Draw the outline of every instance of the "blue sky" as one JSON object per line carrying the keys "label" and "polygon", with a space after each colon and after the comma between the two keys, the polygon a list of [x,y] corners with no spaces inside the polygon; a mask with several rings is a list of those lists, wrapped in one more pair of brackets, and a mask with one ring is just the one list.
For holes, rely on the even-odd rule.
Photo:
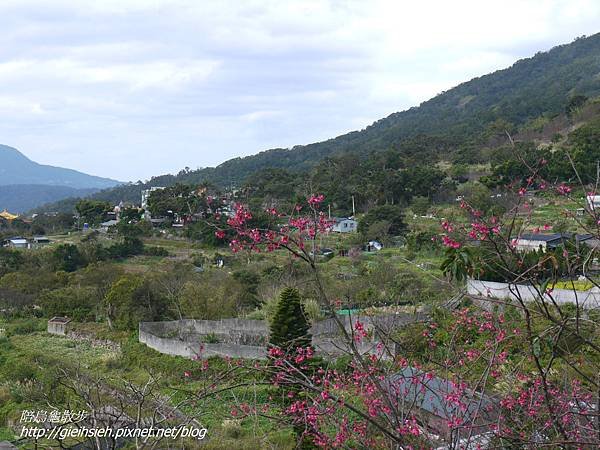
{"label": "blue sky", "polygon": [[103,176],[132,181],[182,169],[212,166],[228,159],[275,147],[286,147],[318,141],[363,128],[381,117],[417,104],[468,79],[511,65],[515,60],[600,30],[600,2],[594,0],[544,1],[352,1],[202,1],[118,0],[85,1],[1,0],[0,5],[0,143],[14,146],[38,162],[68,167]]}

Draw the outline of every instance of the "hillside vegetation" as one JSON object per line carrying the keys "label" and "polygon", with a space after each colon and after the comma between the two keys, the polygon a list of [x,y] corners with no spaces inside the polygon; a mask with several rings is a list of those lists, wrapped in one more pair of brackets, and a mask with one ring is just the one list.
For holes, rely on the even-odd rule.
{"label": "hillside vegetation", "polygon": [[23,213],[45,203],[55,202],[64,198],[81,197],[90,195],[98,191],[98,189],[78,189],[66,186],[57,186],[38,184],[33,184],[29,185],[14,185],[0,186],[0,210],[6,209],[14,213]]}

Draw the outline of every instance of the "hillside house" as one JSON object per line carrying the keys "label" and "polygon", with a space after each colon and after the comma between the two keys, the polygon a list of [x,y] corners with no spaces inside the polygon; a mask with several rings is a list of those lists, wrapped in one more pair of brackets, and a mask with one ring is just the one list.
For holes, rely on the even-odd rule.
{"label": "hillside house", "polygon": [[[420,424],[425,425],[446,440],[457,440],[467,435],[474,436],[484,434],[490,430],[489,424],[493,422],[498,413],[496,402],[489,396],[472,391],[462,392],[452,381],[428,374],[416,368],[408,366],[389,378],[387,386],[392,402],[407,409],[412,408],[411,412]],[[460,418],[463,423],[472,424],[472,431],[462,427],[450,428],[449,423],[455,418]],[[457,394],[461,395],[459,402],[449,400]]]}
{"label": "hillside house", "polygon": [[572,238],[572,234],[566,233],[540,234],[531,233],[533,234],[524,234],[514,239],[514,243],[517,250],[523,252],[536,251],[541,248],[544,252],[549,249],[554,249],[564,244],[565,241]]}
{"label": "hillside house", "polygon": [[5,246],[10,248],[19,249],[25,249],[30,247],[30,245],[27,239],[20,237],[15,237],[7,240]]}
{"label": "hillside house", "polygon": [[555,233],[553,234],[524,234],[514,239],[514,242],[517,250],[522,252],[535,251],[539,250],[541,248],[544,252],[549,249],[553,250],[563,245],[566,241],[574,239],[577,245],[582,244],[595,249],[600,249],[600,240],[597,236],[590,234]]}
{"label": "hillside house", "polygon": [[31,239],[24,238],[19,236],[0,241],[0,246],[16,249],[31,249],[40,248],[50,244],[50,240],[44,236],[36,236]]}
{"label": "hillside house", "polygon": [[125,209],[125,205],[122,200],[121,202],[113,208],[113,211],[108,213],[108,218],[111,219],[120,220],[121,212]]}
{"label": "hillside house", "polygon": [[331,231],[342,233],[356,232],[358,227],[358,223],[356,220],[349,218],[332,218],[333,223]]}
{"label": "hillside house", "polygon": [[34,236],[30,245],[31,245],[32,248],[40,248],[50,244],[50,240],[45,236]]}
{"label": "hillside house", "polygon": [[[223,215],[227,217],[234,217],[235,215],[235,211],[233,205],[233,203],[229,203],[226,199],[222,199],[222,204],[217,207],[214,212],[217,214],[219,214]],[[213,208],[209,208],[210,211]]]}

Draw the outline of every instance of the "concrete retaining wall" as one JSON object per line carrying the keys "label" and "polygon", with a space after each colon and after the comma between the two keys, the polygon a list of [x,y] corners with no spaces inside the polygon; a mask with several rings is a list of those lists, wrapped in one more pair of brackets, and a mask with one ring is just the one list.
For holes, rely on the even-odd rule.
{"label": "concrete retaining wall", "polygon": [[258,346],[234,344],[222,343],[203,343],[196,340],[181,340],[177,338],[165,338],[154,335],[140,329],[139,336],[139,342],[146,344],[149,347],[161,353],[189,358],[217,356],[228,356],[234,358],[261,359],[266,359],[266,346]]}
{"label": "concrete retaining wall", "polygon": [[[467,290],[468,294],[473,295],[498,299],[503,299],[516,300],[520,298],[524,301],[528,302],[541,299],[538,293],[534,286],[528,285],[494,282],[469,279],[467,282]],[[554,289],[549,293],[544,293],[544,300],[550,303],[554,302],[558,304],[578,304],[581,308],[592,309],[600,307],[600,290],[597,288],[593,288],[587,291],[578,291],[566,289]]]}
{"label": "concrete retaining wall", "polygon": [[[266,357],[269,329],[267,321],[235,319],[227,319],[215,321],[208,321],[185,319],[180,321],[150,322],[140,322],[139,327],[139,341],[162,353],[186,357],[228,356],[234,358],[262,359]],[[357,321],[361,322],[369,335],[355,345],[361,354],[382,353],[383,358],[391,358],[395,356],[395,347],[386,337],[388,333],[409,323],[425,320],[426,315],[390,314],[378,316],[339,316],[346,330],[350,334]],[[314,324],[311,329],[312,343],[318,354],[326,358],[332,359],[348,353],[350,349],[335,319],[328,319]],[[216,339],[219,343],[210,343],[204,342],[208,336]]]}
{"label": "concrete retaining wall", "polygon": [[150,322],[141,322],[139,326],[142,332],[165,338],[175,338],[181,341],[185,341],[194,339],[198,340],[198,337],[209,337],[214,338],[220,343],[257,346],[266,345],[268,341],[268,326],[265,321],[255,320],[232,319],[214,320],[200,320],[185,319],[178,321]]}
{"label": "concrete retaining wall", "polygon": [[[358,320],[364,326],[366,330],[374,330],[383,335],[408,324],[425,320],[428,315],[421,313],[416,314],[384,314],[375,316],[347,315],[339,316],[339,320],[343,323],[345,329],[350,333]],[[341,331],[336,320],[330,318],[316,323],[311,327],[311,334],[314,336],[339,336]]]}
{"label": "concrete retaining wall", "polygon": [[157,330],[161,332],[166,332],[174,330],[178,330],[184,332],[202,334],[217,334],[222,333],[226,334],[232,331],[237,331],[252,334],[268,334],[268,327],[265,321],[259,320],[230,319],[214,320],[203,320],[183,319],[183,320],[152,322],[142,322],[142,325],[149,330]]}

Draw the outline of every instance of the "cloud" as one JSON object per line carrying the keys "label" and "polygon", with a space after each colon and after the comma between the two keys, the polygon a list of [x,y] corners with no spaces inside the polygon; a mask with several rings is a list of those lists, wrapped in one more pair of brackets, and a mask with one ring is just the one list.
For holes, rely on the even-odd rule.
{"label": "cloud", "polygon": [[600,18],[600,3],[592,0],[568,0],[484,2],[463,0],[454,2],[378,0],[370,1],[283,0],[199,2],[195,1],[129,0],[78,1],[6,0],[0,3],[4,31],[0,36],[0,134],[2,142],[18,147],[35,160],[130,181],[189,167],[214,165],[232,157],[249,154],[273,147],[286,147],[332,137],[364,126],[395,111],[405,109],[470,78],[509,66],[517,59],[596,31]]}

